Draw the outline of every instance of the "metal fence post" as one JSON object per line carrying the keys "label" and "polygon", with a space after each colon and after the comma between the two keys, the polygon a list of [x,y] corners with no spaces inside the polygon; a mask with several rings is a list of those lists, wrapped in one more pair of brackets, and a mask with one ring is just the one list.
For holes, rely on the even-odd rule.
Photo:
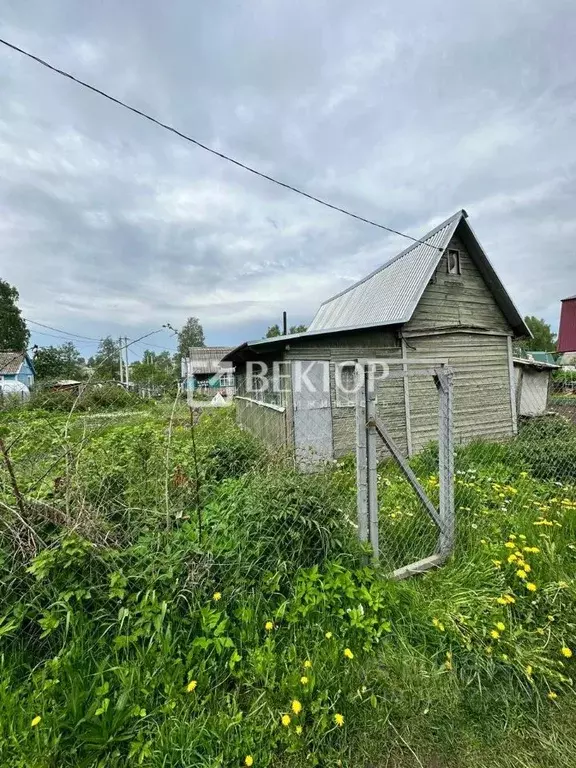
{"label": "metal fence post", "polygon": [[455,534],[454,483],[454,455],[453,432],[453,385],[451,372],[441,368],[437,373],[436,379],[439,393],[439,514],[442,524],[439,536],[439,553],[444,557],[448,556],[454,550]]}
{"label": "metal fence post", "polygon": [[367,464],[368,502],[369,516],[369,536],[373,552],[373,559],[376,564],[379,559],[379,527],[378,504],[377,471],[377,433],[375,425],[376,409],[376,394],[374,381],[366,377],[365,381],[366,399],[366,416]]}
{"label": "metal fence post", "polygon": [[365,365],[358,363],[356,369],[356,470],[357,494],[358,535],[361,542],[368,541],[368,522],[369,518],[368,495],[368,470],[367,457],[366,396]]}

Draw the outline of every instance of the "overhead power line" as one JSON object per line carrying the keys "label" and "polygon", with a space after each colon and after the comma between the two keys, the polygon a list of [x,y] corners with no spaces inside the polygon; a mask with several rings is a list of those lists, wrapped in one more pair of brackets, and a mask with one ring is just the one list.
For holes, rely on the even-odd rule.
{"label": "overhead power line", "polygon": [[41,323],[37,321],[32,320],[29,318],[22,318],[27,322],[31,323],[50,330],[56,331],[81,340],[88,341],[99,342],[100,340],[92,337],[88,337],[71,332],[70,332],[47,325]]}
{"label": "overhead power line", "polygon": [[204,150],[257,176],[335,211],[339,212],[357,220],[420,244],[422,244],[440,251],[439,247],[413,237],[403,232],[361,216],[264,173],[209,146],[150,115],[67,72],[51,64],[45,60],[1,38],[0,43],[58,74],[126,109]]}

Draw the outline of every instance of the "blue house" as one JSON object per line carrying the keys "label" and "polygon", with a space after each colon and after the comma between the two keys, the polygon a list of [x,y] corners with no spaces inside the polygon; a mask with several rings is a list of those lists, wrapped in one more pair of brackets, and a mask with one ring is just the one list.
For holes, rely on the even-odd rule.
{"label": "blue house", "polygon": [[24,385],[29,389],[34,385],[35,371],[33,363],[31,359],[26,352],[20,352],[0,351],[0,389],[3,383],[14,382]]}

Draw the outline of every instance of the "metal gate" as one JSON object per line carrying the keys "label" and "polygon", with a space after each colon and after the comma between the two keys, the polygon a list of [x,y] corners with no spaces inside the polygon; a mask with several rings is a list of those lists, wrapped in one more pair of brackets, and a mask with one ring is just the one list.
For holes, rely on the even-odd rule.
{"label": "metal gate", "polygon": [[[360,360],[357,364],[356,434],[358,529],[360,539],[371,544],[374,560],[385,566],[390,562],[392,575],[396,578],[403,578],[425,571],[442,563],[453,550],[455,534],[454,493],[454,465],[452,387],[453,371],[444,364],[430,366],[429,361],[402,358],[389,361],[381,360]],[[437,466],[437,481],[432,484],[430,477],[426,488],[391,434],[386,423],[386,409],[377,410],[378,385],[373,377],[374,365],[391,366],[386,379],[417,376],[426,377],[435,383],[436,403],[430,401],[430,408],[437,412],[437,433],[438,457],[431,451]],[[403,481],[412,496],[403,495],[403,503],[412,510],[406,513],[413,516],[404,527],[388,525],[386,541],[382,541],[381,530],[387,510],[382,508],[379,498],[386,484],[378,480],[387,480],[384,471],[392,465],[392,471],[396,472],[395,489],[400,488]],[[417,551],[411,541],[398,541],[402,534],[408,539],[415,535],[415,531],[424,531],[423,546],[430,548],[430,552],[411,561],[409,556]],[[391,513],[390,522],[407,511],[400,505],[398,510]],[[378,466],[378,452],[385,453],[388,460]],[[385,550],[388,554],[394,550],[395,557],[383,557]],[[407,561],[400,565],[404,551]],[[406,411],[407,422],[411,415]],[[432,497],[437,495],[437,503]]]}

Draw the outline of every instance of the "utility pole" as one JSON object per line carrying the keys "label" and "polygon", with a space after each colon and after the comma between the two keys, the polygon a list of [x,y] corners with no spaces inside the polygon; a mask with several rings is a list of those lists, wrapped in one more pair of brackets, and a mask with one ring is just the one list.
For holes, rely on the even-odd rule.
{"label": "utility pole", "polygon": [[124,337],[125,345],[124,349],[125,355],[125,382],[127,389],[129,385],[129,371],[128,348],[128,337]]}
{"label": "utility pole", "polygon": [[119,363],[120,383],[122,384],[124,383],[123,364],[122,338],[120,336],[118,340],[119,348],[118,346],[119,356]]}

